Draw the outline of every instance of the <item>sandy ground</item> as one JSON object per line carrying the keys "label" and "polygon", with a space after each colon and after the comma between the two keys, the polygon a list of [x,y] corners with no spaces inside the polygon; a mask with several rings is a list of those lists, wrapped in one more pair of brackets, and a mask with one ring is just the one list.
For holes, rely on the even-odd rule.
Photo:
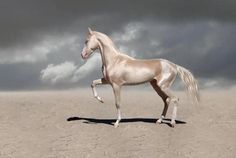
{"label": "sandy ground", "polygon": [[[93,98],[90,90],[52,91],[30,92],[0,92],[0,158],[101,158],[166,158],[198,158],[202,157],[213,158],[236,158],[236,90],[222,91],[217,90],[213,91],[202,91],[202,103],[197,106],[191,105],[184,93],[178,91],[177,93],[181,100],[177,117],[179,121],[175,128],[170,128],[167,122],[160,125],[155,124],[156,118],[160,116],[163,106],[160,98],[151,90],[137,91],[139,90],[128,90],[124,89],[122,95],[122,112],[124,120],[116,130],[112,125],[115,121],[116,115],[112,90],[109,88],[99,91],[105,102],[103,105]],[[171,108],[169,108],[168,116],[170,119]]]}

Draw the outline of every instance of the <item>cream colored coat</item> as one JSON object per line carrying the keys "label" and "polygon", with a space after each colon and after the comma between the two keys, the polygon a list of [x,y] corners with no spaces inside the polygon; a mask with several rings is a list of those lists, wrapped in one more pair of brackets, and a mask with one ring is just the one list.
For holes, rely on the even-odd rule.
{"label": "cream colored coat", "polygon": [[89,28],[89,33],[82,52],[81,55],[83,59],[87,58],[97,49],[101,50],[100,51],[103,67],[103,78],[94,80],[91,86],[93,91],[94,97],[98,99],[101,102],[103,102],[102,98],[98,95],[95,86],[101,84],[110,84],[113,89],[115,97],[115,102],[117,110],[117,120],[114,126],[118,127],[121,119],[120,102],[120,92],[121,86],[126,85],[134,85],[149,82],[158,94],[162,99],[164,103],[164,108],[161,117],[157,121],[157,123],[161,123],[165,116],[168,109],[169,104],[173,103],[174,105],[171,122],[172,127],[174,127],[177,113],[178,98],[171,94],[169,88],[172,84],[178,74],[185,84],[188,91],[197,103],[199,101],[198,88],[197,83],[190,71],[184,68],[169,61],[162,59],[142,60],[133,58],[120,52],[116,47],[113,42],[108,36],[104,34],[99,32],[93,31]]}

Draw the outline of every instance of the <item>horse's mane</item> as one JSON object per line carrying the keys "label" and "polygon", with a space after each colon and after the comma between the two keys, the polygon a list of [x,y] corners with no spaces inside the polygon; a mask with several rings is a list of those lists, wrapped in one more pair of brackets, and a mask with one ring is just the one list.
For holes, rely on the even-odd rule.
{"label": "horse's mane", "polygon": [[100,39],[104,42],[107,42],[103,44],[107,44],[111,46],[117,51],[119,51],[117,47],[116,47],[114,43],[111,39],[112,38],[110,38],[106,35],[103,33],[95,31],[92,31],[95,33],[96,37]]}
{"label": "horse's mane", "polygon": [[128,56],[128,55],[123,53],[119,50],[111,39],[112,38],[110,38],[106,35],[103,33],[95,31],[93,31],[98,39],[102,40],[104,43],[105,44],[109,46],[111,46],[111,48],[113,48],[115,52],[120,54],[120,55],[130,59],[135,59],[132,57]]}

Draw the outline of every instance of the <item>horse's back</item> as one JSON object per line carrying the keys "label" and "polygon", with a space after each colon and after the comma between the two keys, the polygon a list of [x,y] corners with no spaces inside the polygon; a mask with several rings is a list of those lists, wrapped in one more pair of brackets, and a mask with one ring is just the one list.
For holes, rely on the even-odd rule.
{"label": "horse's back", "polygon": [[116,64],[112,67],[113,71],[109,71],[113,73],[111,73],[111,78],[121,79],[122,80],[124,84],[138,84],[152,80],[155,76],[161,73],[161,64],[159,59],[151,60],[143,60],[131,58],[124,56],[120,56],[120,57],[116,59]]}

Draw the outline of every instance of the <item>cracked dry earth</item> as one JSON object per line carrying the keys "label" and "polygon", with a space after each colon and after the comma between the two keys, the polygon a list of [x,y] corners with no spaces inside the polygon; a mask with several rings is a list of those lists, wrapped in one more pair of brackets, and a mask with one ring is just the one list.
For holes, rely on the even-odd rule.
{"label": "cracked dry earth", "polygon": [[[201,157],[214,158],[236,158],[236,105],[235,90],[222,91],[218,90],[212,91],[201,91],[202,100],[201,104],[196,106],[191,104],[183,92],[176,92],[180,98],[180,104],[177,118],[180,122],[173,128],[169,127],[168,123],[164,123],[160,125],[155,124],[156,118],[160,116],[163,106],[160,98],[150,89],[146,90],[128,89],[124,88],[122,92],[122,112],[124,120],[116,130],[112,125],[115,121],[116,115],[112,90],[109,88],[105,89],[98,89],[105,102],[104,104],[100,103],[92,97],[92,91],[85,89],[81,90],[59,91],[21,92],[0,92],[0,158],[104,158],[197,158]],[[172,107],[170,107],[167,117],[170,117]]]}

